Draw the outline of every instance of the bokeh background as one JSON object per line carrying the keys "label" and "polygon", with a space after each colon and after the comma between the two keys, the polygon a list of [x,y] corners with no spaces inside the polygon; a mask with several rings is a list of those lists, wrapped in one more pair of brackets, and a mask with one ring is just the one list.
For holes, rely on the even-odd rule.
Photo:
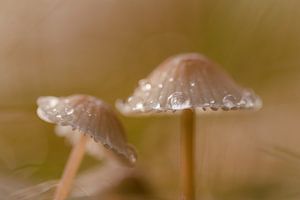
{"label": "bokeh background", "polygon": [[[300,15],[299,11],[300,1],[294,0],[155,0],[148,1],[134,0],[29,0],[25,1],[7,0],[0,0],[0,187],[1,199],[8,199],[8,195],[22,189],[59,178],[71,148],[64,140],[54,134],[54,126],[43,122],[35,114],[37,97],[45,95],[62,96],[78,93],[94,95],[114,105],[116,99],[128,97],[137,85],[138,80],[146,76],[161,62],[170,55],[186,52],[201,52],[219,63],[242,85],[253,88],[264,100],[264,108],[258,112],[231,112],[212,115],[199,115],[197,121],[197,199],[210,200],[292,200],[300,198],[300,71]],[[179,193],[178,176],[179,117],[162,116],[158,117],[129,118],[119,115],[127,131],[129,141],[138,148],[139,158],[136,171],[125,180],[116,181],[108,190],[101,188],[101,181],[111,183],[112,172],[106,173],[106,179],[96,182],[88,181],[80,190],[99,184],[99,191],[92,194],[87,193],[81,199],[98,199],[105,194],[105,199],[177,199]],[[91,173],[99,173],[106,164],[86,155],[80,173],[99,167]],[[33,199],[44,199],[40,196],[49,191],[42,186],[26,192],[37,195]]]}

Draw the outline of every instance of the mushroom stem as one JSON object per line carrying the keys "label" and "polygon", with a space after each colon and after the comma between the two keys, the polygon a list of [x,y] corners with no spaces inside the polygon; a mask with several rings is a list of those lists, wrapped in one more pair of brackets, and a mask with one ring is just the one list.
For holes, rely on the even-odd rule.
{"label": "mushroom stem", "polygon": [[180,170],[181,176],[181,189],[182,195],[181,199],[184,200],[194,200],[195,198],[195,191],[194,168],[194,134],[195,114],[193,110],[191,109],[185,109],[187,110],[183,110],[181,117],[181,129],[182,127],[181,134],[180,142],[181,144],[181,172]]}
{"label": "mushroom stem", "polygon": [[80,138],[78,142],[73,148],[66,165],[64,170],[63,175],[58,185],[54,196],[54,200],[65,200],[67,197],[70,191],[72,184],[74,178],[79,168],[81,162],[83,158],[85,151],[85,147],[89,137],[83,134],[80,134]]}

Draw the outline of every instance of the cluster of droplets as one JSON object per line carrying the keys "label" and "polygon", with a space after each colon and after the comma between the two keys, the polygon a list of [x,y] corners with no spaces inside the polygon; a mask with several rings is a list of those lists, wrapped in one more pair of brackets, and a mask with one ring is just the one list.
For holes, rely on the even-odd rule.
{"label": "cluster of droplets", "polygon": [[247,109],[252,108],[257,109],[261,108],[262,104],[261,99],[251,91],[249,90],[245,90],[242,92],[242,96],[239,99],[234,96],[230,94],[225,95],[222,101],[223,105],[223,109],[227,110],[241,108],[245,108]]}
{"label": "cluster of droplets", "polygon": [[[124,130],[111,130],[117,133],[109,136],[110,130],[103,129],[95,131],[95,125],[98,126],[103,117],[98,117],[102,114],[97,114],[97,112],[105,112],[106,106],[103,102],[90,97],[79,97],[75,96],[73,97],[60,98],[54,97],[40,97],[37,102],[38,106],[37,112],[40,118],[48,122],[58,124],[57,133],[62,136],[68,137],[72,142],[77,143],[79,132],[91,136],[96,142],[100,141],[106,148],[115,152],[131,165],[135,163],[137,159],[137,156],[134,148],[129,145],[127,145],[122,132]],[[102,151],[96,143],[90,142],[88,146],[88,151],[92,154],[98,154]],[[110,121],[104,119],[104,123],[113,123],[107,129],[119,127],[113,122],[116,119],[110,118],[106,118]],[[120,137],[117,132],[120,132],[121,136],[116,142],[114,138]],[[69,136],[67,132],[71,133]],[[77,134],[74,133],[75,129]],[[103,124],[105,127],[107,124]],[[101,106],[101,109],[98,107]]]}
{"label": "cluster of droplets", "polygon": [[[156,84],[151,84],[147,79],[143,79],[139,81],[139,86],[133,96],[129,97],[126,102],[121,105],[123,111],[128,112],[140,112],[157,111],[155,112],[170,110],[181,110],[190,108],[195,107],[201,108],[205,111],[207,109],[216,110],[221,109],[225,110],[246,109],[258,109],[263,105],[260,99],[253,91],[245,89],[241,94],[237,96],[226,91],[224,91],[224,96],[219,99],[210,98],[201,103],[194,100],[195,104],[196,105],[192,105],[191,99],[194,97],[189,96],[182,91],[176,91],[171,93],[167,96],[163,96],[155,97],[155,90],[160,90],[164,87],[162,83]],[[190,89],[190,93],[193,94],[194,90],[197,89],[196,82],[189,82]],[[168,82],[173,82],[174,78],[172,77],[168,79]],[[166,99],[166,102],[163,100],[161,99]],[[165,103],[161,104],[161,102],[165,102]]]}
{"label": "cluster of droplets", "polygon": [[[154,110],[158,111],[163,110],[162,106],[160,102],[162,96],[158,97],[160,99],[150,99],[153,97],[149,97],[151,90],[156,89],[163,89],[164,85],[161,83],[155,85],[150,83],[150,82],[145,79],[143,79],[139,81],[139,86],[136,93],[140,95],[134,95],[128,98],[124,105],[123,103],[123,107],[127,105],[127,110],[131,111],[144,112]],[[184,93],[180,92],[174,92],[167,97],[166,108],[170,110],[179,110],[191,107],[191,103],[187,96]],[[169,78],[168,80],[169,82],[173,82],[175,78]]]}
{"label": "cluster of droplets", "polygon": [[245,90],[243,93],[242,97],[239,103],[242,106],[246,108],[251,108],[260,109],[262,107],[262,103],[261,99],[250,90]]}
{"label": "cluster of droplets", "polygon": [[68,104],[69,104],[68,100],[54,97],[40,97],[38,100],[38,107],[39,105],[38,111],[37,111],[40,118],[48,122],[53,123],[57,123],[61,125],[65,125],[72,120],[73,120],[73,117],[74,109],[69,106]]}
{"label": "cluster of droplets", "polygon": [[[145,79],[143,79],[139,81],[139,85],[138,92],[142,94],[143,95],[137,96],[132,96],[127,99],[127,102],[130,107],[133,111],[145,111],[153,109],[155,109],[159,110],[161,106],[159,102],[156,101],[158,100],[153,99],[149,99],[146,101],[145,102],[145,98],[148,98],[152,89],[154,89],[154,86],[154,85],[149,82]],[[155,86],[156,87],[161,89],[162,87],[163,89],[163,84],[159,84]],[[142,96],[144,97],[139,97]]]}
{"label": "cluster of droplets", "polygon": [[132,107],[132,110],[135,111],[142,111],[144,110],[143,99],[138,97],[129,97],[127,101],[130,107]]}

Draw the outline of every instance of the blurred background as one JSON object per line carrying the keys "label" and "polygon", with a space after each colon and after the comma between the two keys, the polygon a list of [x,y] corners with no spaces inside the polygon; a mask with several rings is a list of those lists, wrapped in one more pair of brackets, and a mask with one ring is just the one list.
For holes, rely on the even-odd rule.
{"label": "blurred background", "polygon": [[[53,187],[53,182],[48,182],[59,178],[71,148],[64,140],[54,134],[54,126],[40,120],[35,113],[37,97],[45,95],[62,96],[78,93],[94,95],[114,105],[116,99],[125,98],[130,95],[140,79],[146,76],[161,62],[167,57],[178,53],[191,52],[201,52],[222,65],[234,78],[238,83],[254,89],[264,101],[264,108],[258,112],[231,112],[212,115],[199,115],[197,121],[197,199],[210,200],[294,200],[300,198],[300,70],[300,32],[299,11],[300,1],[294,0],[155,0],[148,1],[134,0],[30,0],[24,1],[0,0],[0,179],[0,199],[9,199],[8,195],[19,191],[36,196],[28,199],[46,199],[45,195]],[[79,189],[83,191],[92,186],[96,188],[93,192],[81,194],[81,199],[126,199],[177,199],[179,192],[178,178],[179,132],[178,117],[162,116],[156,117],[130,118],[119,115],[127,131],[129,141],[138,148],[139,160],[136,168],[121,179],[110,178],[115,171],[106,172],[105,163],[86,156],[79,173],[102,173],[102,178],[96,181],[88,181]],[[109,187],[101,188],[104,180]],[[69,199],[79,199],[75,196]],[[26,198],[22,195],[18,199]]]}

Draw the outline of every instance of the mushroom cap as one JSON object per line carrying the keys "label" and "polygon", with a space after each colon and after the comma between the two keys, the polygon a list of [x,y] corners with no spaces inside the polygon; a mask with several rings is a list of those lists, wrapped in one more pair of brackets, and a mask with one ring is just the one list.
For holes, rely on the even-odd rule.
{"label": "mushroom cap", "polygon": [[209,108],[214,111],[219,110],[255,109],[261,108],[262,104],[261,100],[251,89],[247,89],[240,86],[223,70],[217,64],[200,54],[196,53],[188,53],[174,56],[167,59],[154,70],[147,78],[140,80],[138,86],[130,97],[125,100],[117,100],[116,107],[124,114],[141,114],[173,111],[178,111],[186,109],[196,109],[201,111],[205,111]]}
{"label": "mushroom cap", "polygon": [[136,160],[136,154],[131,145],[127,144],[127,141],[124,129],[117,117],[109,105],[100,100],[95,97],[86,95],[73,95],[66,97],[54,97],[50,96],[44,97],[39,97],[37,101],[38,106],[37,113],[39,117],[45,121],[62,126],[69,126],[73,129],[90,136],[97,142],[100,141],[106,148],[111,150],[124,160],[128,160],[129,164],[133,164]]}

